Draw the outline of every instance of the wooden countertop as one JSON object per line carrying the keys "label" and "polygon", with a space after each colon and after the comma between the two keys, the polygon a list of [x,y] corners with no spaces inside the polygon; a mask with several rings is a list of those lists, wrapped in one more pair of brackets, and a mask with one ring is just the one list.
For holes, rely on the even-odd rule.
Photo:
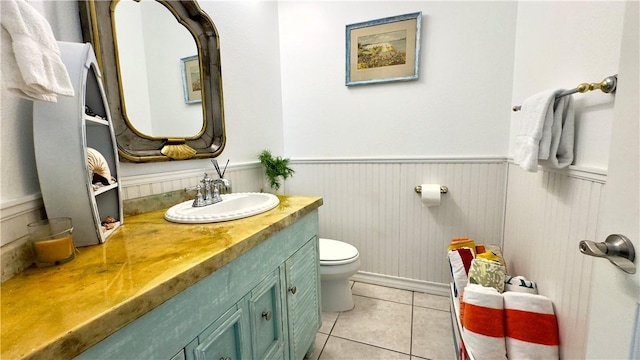
{"label": "wooden countertop", "polygon": [[276,233],[322,205],[322,197],[279,196],[280,204],[273,210],[248,218],[213,224],[174,224],[163,219],[165,209],[125,218],[124,223],[104,244],[79,248],[80,252],[74,260],[62,265],[46,268],[31,267],[0,285],[0,342],[0,359],[36,358],[51,359],[71,358],[138,318],[269,238]]}

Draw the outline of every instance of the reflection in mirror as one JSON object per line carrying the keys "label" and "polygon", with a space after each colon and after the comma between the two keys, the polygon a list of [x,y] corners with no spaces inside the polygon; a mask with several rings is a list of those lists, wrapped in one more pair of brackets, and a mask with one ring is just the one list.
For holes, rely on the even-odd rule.
{"label": "reflection in mirror", "polygon": [[218,156],[223,150],[226,139],[225,135],[219,41],[218,32],[208,15],[202,11],[195,0],[170,1],[166,0],[112,0],[79,0],[79,7],[84,41],[92,43],[99,64],[120,157],[124,161],[142,162],[209,158]]}
{"label": "reflection in mirror", "polygon": [[[122,0],[115,4],[114,15],[114,28],[117,51],[117,61],[125,118],[136,131],[152,137],[196,137],[200,132],[204,125],[199,88],[193,89],[200,84],[199,63],[197,59],[197,48],[194,38],[184,26],[178,23],[174,15],[165,7],[156,1],[148,0],[139,1]],[[195,57],[194,61],[185,63],[182,59]],[[185,95],[185,91],[190,91],[195,100]],[[189,63],[195,66],[188,67]]]}

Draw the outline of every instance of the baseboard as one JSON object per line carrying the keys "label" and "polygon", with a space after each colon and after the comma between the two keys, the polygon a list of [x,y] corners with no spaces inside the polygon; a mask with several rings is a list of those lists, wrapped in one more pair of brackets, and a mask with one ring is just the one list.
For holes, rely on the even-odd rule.
{"label": "baseboard", "polygon": [[350,280],[377,285],[400,289],[404,290],[415,291],[436,295],[445,296],[449,296],[449,285],[445,284],[399,277],[360,271],[359,271],[351,277]]}

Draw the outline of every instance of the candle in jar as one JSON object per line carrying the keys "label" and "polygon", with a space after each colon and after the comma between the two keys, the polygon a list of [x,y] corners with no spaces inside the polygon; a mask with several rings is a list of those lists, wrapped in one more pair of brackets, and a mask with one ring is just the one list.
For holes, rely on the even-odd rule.
{"label": "candle in jar", "polygon": [[72,235],[70,234],[60,238],[34,242],[33,246],[36,258],[37,261],[43,263],[53,263],[70,258],[74,253],[74,245]]}

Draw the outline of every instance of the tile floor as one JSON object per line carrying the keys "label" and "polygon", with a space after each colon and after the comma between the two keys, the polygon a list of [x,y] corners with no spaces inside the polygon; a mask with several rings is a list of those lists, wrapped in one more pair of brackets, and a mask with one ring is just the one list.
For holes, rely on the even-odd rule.
{"label": "tile floor", "polygon": [[417,292],[390,288],[363,283],[355,282],[352,287],[355,306],[351,311],[339,313],[323,312],[323,325],[316,337],[316,348],[312,360],[325,360],[338,359],[342,360],[371,359],[455,359],[451,328],[448,297],[438,296]]}

